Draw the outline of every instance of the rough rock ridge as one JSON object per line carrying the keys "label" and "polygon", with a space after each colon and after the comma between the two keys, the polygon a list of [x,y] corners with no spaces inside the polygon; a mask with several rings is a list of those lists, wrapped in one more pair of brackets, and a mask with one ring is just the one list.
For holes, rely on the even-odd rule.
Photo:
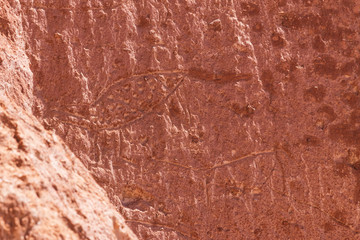
{"label": "rough rock ridge", "polygon": [[121,240],[137,238],[124,222],[124,218],[119,214],[110,202],[103,189],[96,183],[91,175],[81,162],[53,131],[47,131],[33,115],[31,109],[34,99],[32,94],[33,88],[33,76],[25,50],[26,40],[22,26],[22,15],[19,3],[15,1],[0,1],[0,239],[5,240],[40,239],[108,239]]}
{"label": "rough rock ridge", "polygon": [[[360,162],[359,27],[360,6],[357,0],[206,0],[202,1],[188,0],[90,0],[32,0],[1,1],[13,15],[13,19],[1,18],[1,34],[10,43],[19,46],[4,63],[13,61],[14,67],[4,73],[7,80],[3,87],[9,97],[36,115],[47,129],[54,129],[83,163],[106,192],[128,224],[141,239],[359,239]],[[23,59],[16,68],[16,58]]]}
{"label": "rough rock ridge", "polygon": [[90,174],[80,161],[56,135],[55,133],[46,131],[36,118],[26,113],[20,108],[12,106],[11,102],[1,96],[0,103],[0,239],[8,240],[35,239],[112,239],[116,240],[137,239],[125,223],[123,218],[111,204],[104,191],[94,180]]}

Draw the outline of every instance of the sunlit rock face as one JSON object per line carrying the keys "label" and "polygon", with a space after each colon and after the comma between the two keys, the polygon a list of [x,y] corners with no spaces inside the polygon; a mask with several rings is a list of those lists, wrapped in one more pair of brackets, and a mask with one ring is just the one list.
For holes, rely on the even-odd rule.
{"label": "sunlit rock face", "polygon": [[[8,94],[21,94],[21,86],[27,101],[17,101],[34,113],[47,129],[55,130],[105,190],[111,201],[140,239],[358,239],[359,225],[360,158],[359,32],[360,4],[354,0],[306,0],[224,1],[158,0],[100,1],[61,0],[46,1],[14,0],[7,3],[17,17],[18,24],[3,23],[0,33],[20,46],[14,56],[23,59],[24,70],[19,77],[24,82],[6,82],[16,87],[7,90]],[[25,75],[32,79],[30,86],[23,80]]]}
{"label": "sunlit rock face", "polygon": [[21,4],[17,1],[6,1],[0,0],[0,239],[4,240],[43,239],[99,239],[123,240],[138,239],[126,224],[124,218],[116,209],[110,201],[106,193],[96,182],[84,165],[55,133],[54,131],[47,131],[32,113],[32,108],[38,100],[33,94],[34,81],[31,61],[28,59],[29,48],[24,21],[26,15]]}

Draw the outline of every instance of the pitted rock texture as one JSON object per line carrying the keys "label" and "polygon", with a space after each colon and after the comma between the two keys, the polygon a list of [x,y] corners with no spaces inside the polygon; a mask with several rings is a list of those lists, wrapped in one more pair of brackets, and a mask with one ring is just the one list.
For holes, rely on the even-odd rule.
{"label": "pitted rock texture", "polygon": [[218,0],[196,1],[191,0],[67,1],[40,1],[21,0],[13,2],[22,14],[22,26],[25,36],[25,46],[34,80],[33,111],[49,129],[55,129],[91,172],[140,239],[359,239],[359,193],[360,189],[359,166],[359,103],[359,27],[360,5],[356,0],[286,0],[224,1]]}

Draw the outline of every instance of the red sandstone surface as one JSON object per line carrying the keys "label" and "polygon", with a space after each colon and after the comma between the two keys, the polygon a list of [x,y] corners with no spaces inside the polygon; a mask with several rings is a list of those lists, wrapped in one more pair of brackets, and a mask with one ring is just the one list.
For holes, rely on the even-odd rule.
{"label": "red sandstone surface", "polygon": [[[359,32],[360,2],[353,0],[256,0],[252,1],[222,0],[128,0],[68,0],[0,0],[0,91],[4,95],[2,127],[6,131],[1,162],[10,166],[3,174],[15,178],[13,171],[29,178],[34,171],[45,182],[58,181],[63,188],[56,190],[61,194],[68,192],[67,199],[79,201],[89,200],[93,203],[83,208],[90,214],[85,217],[76,212],[76,203],[63,208],[50,188],[45,189],[47,198],[37,197],[35,179],[28,184],[34,191],[20,198],[29,204],[23,211],[44,212],[44,220],[56,215],[60,226],[81,240],[83,232],[90,239],[105,239],[120,235],[119,231],[132,238],[131,230],[113,230],[112,218],[105,213],[114,207],[118,210],[116,227],[123,224],[121,214],[127,224],[140,239],[358,239],[360,231],[360,92],[359,88],[360,58]],[[0,217],[9,218],[5,213],[10,201],[22,206],[18,198],[10,196],[27,192],[12,181],[12,185],[1,185]],[[56,227],[32,220],[32,225],[16,236],[42,238],[57,231]],[[92,175],[84,180],[58,179],[56,173],[59,169],[50,164],[62,165],[61,159],[76,163],[77,167],[65,168],[63,174],[77,174],[82,177]],[[52,153],[41,141],[55,132],[58,137],[53,140],[59,152],[67,152],[69,157],[51,159]],[[10,149],[17,145],[18,152],[32,165],[31,171],[18,167]],[[20,122],[24,136],[29,135],[28,142],[18,139],[18,131],[13,121]],[[87,197],[75,191],[77,184],[84,184],[95,190],[83,189]],[[62,217],[83,224],[80,232],[66,221]],[[45,127],[34,133],[30,124],[38,121]],[[1,220],[0,229],[9,229],[12,223]],[[9,112],[6,108],[7,103],[19,110]],[[97,205],[99,197],[104,200],[102,207]],[[12,231],[1,230],[6,238]],[[108,201],[98,183],[104,189],[112,205]],[[38,159],[49,159],[39,166]],[[93,221],[94,214],[99,214],[99,219]],[[56,208],[49,205],[52,198]],[[22,150],[23,145],[32,150]],[[43,154],[37,157],[36,150]],[[72,156],[68,148],[77,156]]]}

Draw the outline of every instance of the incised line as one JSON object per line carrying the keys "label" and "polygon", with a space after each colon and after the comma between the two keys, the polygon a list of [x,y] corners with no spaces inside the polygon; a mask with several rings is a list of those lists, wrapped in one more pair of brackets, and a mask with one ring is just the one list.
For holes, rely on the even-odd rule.
{"label": "incised line", "polygon": [[172,91],[158,103],[154,105],[146,112],[141,116],[135,119],[128,122],[117,127],[105,128],[101,128],[97,129],[100,131],[103,130],[115,130],[123,128],[128,126],[140,120],[153,113],[153,110],[160,105],[167,101],[170,96],[176,92],[176,91],[184,81],[184,77],[183,79],[179,81]]}
{"label": "incised line", "polygon": [[91,106],[97,103],[100,99],[110,88],[119,83],[123,81],[129,80],[133,78],[139,77],[143,77],[151,75],[162,74],[172,74],[177,73],[175,74],[182,73],[187,73],[187,71],[181,70],[166,70],[162,71],[156,71],[144,73],[137,74],[126,77],[122,77],[117,79],[116,81],[112,83],[108,86],[101,90],[98,96],[90,105]]}
{"label": "incised line", "polygon": [[262,155],[274,153],[274,151],[272,150],[265,150],[267,151],[254,152],[249,154],[230,161],[226,161],[220,164],[215,165],[210,167],[202,167],[196,168],[169,161],[163,160],[156,160],[157,162],[161,162],[176,166],[181,168],[196,171],[203,171],[214,170],[218,168],[220,168],[233,164],[235,164],[246,159],[256,157]]}
{"label": "incised line", "polygon": [[[151,114],[154,109],[168,100],[169,97],[176,92],[176,91],[180,86],[183,83],[184,79],[181,79],[177,84],[171,92],[167,95],[158,103],[150,107],[147,112],[143,113],[140,117],[134,119],[126,123],[119,126],[107,127],[99,127],[101,128],[96,127],[92,128],[86,127],[82,125],[74,123],[59,119],[62,123],[74,126],[85,129],[98,131],[107,130],[117,130],[128,126],[142,119]],[[67,113],[67,112],[56,110],[51,110],[54,112],[62,113]],[[68,115],[79,118],[76,115],[72,114],[68,114]],[[94,126],[93,122],[89,123]],[[89,121],[91,121],[89,119],[85,119]]]}

